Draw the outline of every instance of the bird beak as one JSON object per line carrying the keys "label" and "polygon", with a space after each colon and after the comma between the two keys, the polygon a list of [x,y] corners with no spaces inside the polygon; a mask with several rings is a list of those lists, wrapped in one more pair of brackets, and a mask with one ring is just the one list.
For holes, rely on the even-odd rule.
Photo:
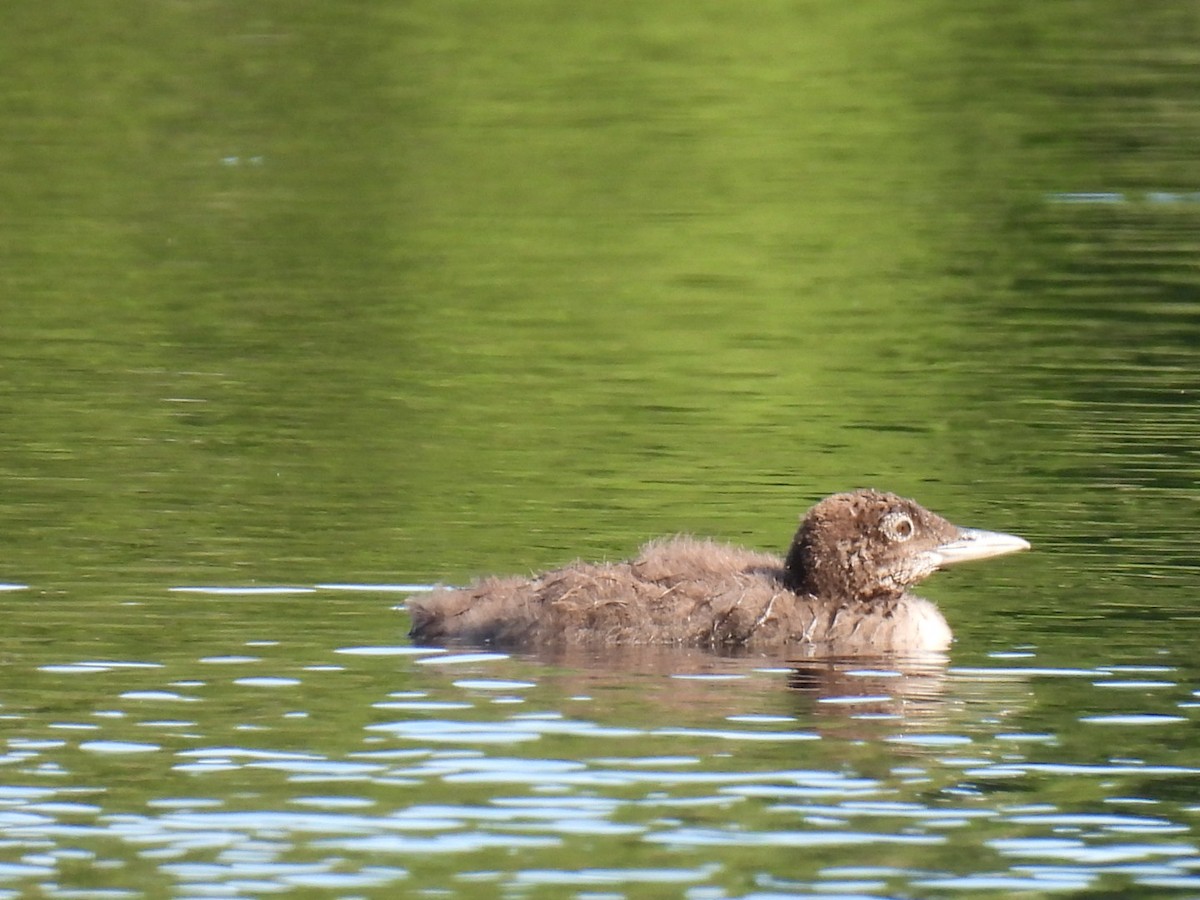
{"label": "bird beak", "polygon": [[933,552],[939,559],[938,566],[945,566],[968,561],[984,559],[1030,549],[1031,545],[1026,540],[1014,535],[975,529],[962,528],[957,538],[936,547]]}

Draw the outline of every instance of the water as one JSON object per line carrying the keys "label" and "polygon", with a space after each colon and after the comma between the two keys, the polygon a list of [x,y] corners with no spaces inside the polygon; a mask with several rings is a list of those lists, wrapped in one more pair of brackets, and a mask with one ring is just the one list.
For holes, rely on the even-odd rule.
{"label": "water", "polygon": [[[0,671],[0,896],[89,897],[872,897],[1033,893],[1194,895],[1199,890],[1195,510],[1199,369],[1196,20],[1190,10],[1121,4],[725,5],[610,3],[590,10],[534,0],[516,4],[180,4],[122,9],[14,7],[3,16],[0,160],[0,410],[4,411]],[[1035,552],[937,575],[921,591],[940,603],[958,638],[948,659],[819,661],[626,648],[538,655],[413,649],[402,604],[411,587],[627,554],[651,536],[681,531],[782,550],[802,509],[824,494],[862,484],[906,493],[958,522],[1027,536]]]}
{"label": "water", "polygon": [[[854,661],[793,668],[780,659],[724,659],[696,651],[641,650],[541,659],[486,652],[450,652],[393,644],[279,641],[196,628],[171,640],[149,641],[137,660],[74,657],[62,649],[42,651],[44,662],[7,687],[0,820],[5,823],[4,885],[66,896],[84,888],[133,897],[144,891],[191,896],[253,896],[300,888],[340,896],[359,891],[523,895],[599,889],[637,894],[669,887],[683,897],[807,894],[916,895],[942,889],[1068,891],[1193,887],[1199,858],[1193,839],[1195,760],[1185,737],[1196,707],[1196,669],[1183,652],[1160,652],[1155,663],[1066,667],[1031,649],[964,656],[963,663],[906,670]],[[342,623],[337,632],[367,638],[372,625],[330,596],[289,611]],[[228,623],[248,630],[257,615],[222,597]]]}

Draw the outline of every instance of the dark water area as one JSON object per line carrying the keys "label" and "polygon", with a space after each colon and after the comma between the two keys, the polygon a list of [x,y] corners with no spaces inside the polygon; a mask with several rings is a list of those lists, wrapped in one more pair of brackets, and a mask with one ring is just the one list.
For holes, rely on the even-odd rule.
{"label": "dark water area", "polygon": [[[1189,5],[782,3],[569,6],[533,0],[500,6],[435,3],[13,5],[0,12],[0,292],[0,412],[4,416],[0,669],[0,897],[608,897],[759,898],[1042,894],[1191,896],[1200,891],[1196,456],[1200,447],[1200,19]],[[815,499],[859,485],[905,493],[959,523],[1024,535],[1035,551],[938,575],[922,587],[949,619],[957,640],[946,658],[829,660],[624,648],[540,654],[412,647],[403,605],[411,587],[632,554],[646,538],[684,531],[780,552]]]}

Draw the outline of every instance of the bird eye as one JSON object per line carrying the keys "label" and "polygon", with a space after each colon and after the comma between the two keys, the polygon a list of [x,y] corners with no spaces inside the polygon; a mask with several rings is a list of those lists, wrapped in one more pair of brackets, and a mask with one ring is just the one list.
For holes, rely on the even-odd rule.
{"label": "bird eye", "polygon": [[880,524],[881,529],[885,536],[891,540],[901,542],[909,540],[914,535],[915,527],[910,515],[900,512],[891,512],[884,516]]}

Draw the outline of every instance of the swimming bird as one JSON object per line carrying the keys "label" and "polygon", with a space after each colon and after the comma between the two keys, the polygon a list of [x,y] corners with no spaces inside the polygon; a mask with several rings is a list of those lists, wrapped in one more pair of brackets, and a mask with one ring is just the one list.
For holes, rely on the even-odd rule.
{"label": "swimming bird", "polygon": [[410,636],[420,644],[463,643],[518,647],[626,644],[672,644],[726,648],[798,650],[805,654],[846,655],[940,652],[950,645],[953,633],[934,603],[908,593],[908,588],[944,566],[1029,549],[1028,541],[1014,535],[959,527],[910,500],[891,493],[863,489],[825,497],[805,514],[785,558],[690,536],[653,540],[631,561],[608,563],[577,562],[532,578],[490,576],[461,589],[441,588],[407,602],[412,621]]}

